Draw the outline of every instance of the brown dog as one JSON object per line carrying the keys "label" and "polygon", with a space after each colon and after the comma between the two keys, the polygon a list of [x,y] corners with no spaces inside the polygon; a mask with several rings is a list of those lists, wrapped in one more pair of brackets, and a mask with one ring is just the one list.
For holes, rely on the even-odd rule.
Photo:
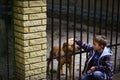
{"label": "brown dog", "polygon": [[[69,54],[72,54],[73,53],[73,50],[78,50],[78,45],[75,43],[75,47],[74,44],[73,44],[74,42],[71,40],[68,41],[68,45],[67,42],[64,42],[62,48],[61,49],[59,49],[59,47],[58,46],[54,46],[53,49],[50,51],[50,54],[49,57],[51,58],[53,54],[53,57],[58,57],[59,56],[59,52],[61,56],[65,56],[60,58],[60,65],[57,67],[57,76],[56,77],[57,79],[56,80],[59,80],[59,68],[61,71],[62,74],[63,74],[63,69],[62,68],[64,64],[66,64],[67,63],[69,65],[68,67],[69,68],[69,80],[72,80],[72,55]],[[49,74],[49,65],[51,61],[50,60],[48,61],[48,66],[47,66],[47,74]],[[66,56],[65,55],[67,54],[67,55],[70,55],[67,57],[67,61],[66,61]],[[59,61],[59,58],[57,58],[57,61]],[[69,48],[67,49],[67,48]],[[52,50],[54,50],[52,51]],[[59,51],[59,50],[61,50]],[[75,49],[74,49],[75,48]]]}

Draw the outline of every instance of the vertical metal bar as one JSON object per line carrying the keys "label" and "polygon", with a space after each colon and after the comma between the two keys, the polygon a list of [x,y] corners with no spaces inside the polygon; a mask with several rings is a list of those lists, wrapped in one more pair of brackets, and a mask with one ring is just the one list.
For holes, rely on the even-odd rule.
{"label": "vertical metal bar", "polygon": [[116,70],[116,66],[117,56],[117,48],[118,44],[117,46],[118,42],[118,34],[119,30],[118,32],[119,22],[119,12],[120,6],[119,8],[120,2],[120,0],[118,0],[118,2],[117,7],[118,5],[117,10],[117,20],[116,33],[116,41],[115,45],[116,43],[115,49],[115,53],[114,66],[114,72]]}
{"label": "vertical metal bar", "polygon": [[12,0],[12,6],[11,4],[12,8],[12,23],[11,21],[12,25],[12,29],[13,41],[13,57],[14,55],[13,59],[14,57],[13,62],[13,70],[14,68],[13,73],[13,77],[14,75],[13,80],[16,80],[16,76],[15,71],[16,73],[15,65],[16,67],[15,56],[15,47],[14,43],[15,45],[15,40],[14,27],[14,6],[13,8],[14,4],[14,0]]}
{"label": "vertical metal bar", "polygon": [[[1,69],[2,66],[0,64],[0,80],[2,80],[2,67]],[[2,63],[2,58],[1,60],[2,55],[1,57],[2,52],[1,54],[0,52],[0,63]],[[3,22],[1,21],[2,19],[0,15],[0,24]],[[0,45],[1,47],[1,43],[0,41]],[[1,8],[1,4],[0,6]],[[1,52],[1,48],[0,51]]]}
{"label": "vertical metal bar", "polygon": [[114,21],[113,23],[114,19],[114,0],[112,0],[112,18],[111,23],[112,21],[111,26],[111,33],[110,40],[110,44],[111,48],[110,46],[111,50],[112,48],[111,44],[112,45],[113,33],[113,27]]}
{"label": "vertical metal bar", "polygon": [[[75,42],[76,32],[76,10],[77,4],[77,0],[75,0],[74,7],[74,33],[73,31],[74,35],[74,41]],[[75,78],[75,54],[74,54],[73,57],[73,78],[72,76],[73,79],[72,80],[76,79]],[[75,53],[75,44],[74,42],[74,47],[73,52],[74,53]]]}
{"label": "vertical metal bar", "polygon": [[[6,36],[6,46],[7,44],[6,53],[7,51],[6,55],[7,54],[6,56],[7,60],[6,58],[7,64],[6,62],[7,72],[7,79],[9,80],[9,57],[8,44],[9,46],[8,41],[8,27],[10,26],[9,22],[10,18],[7,13],[5,17],[5,21],[6,33],[7,31]],[[6,6],[5,4],[6,8],[8,8],[7,5]]]}
{"label": "vertical metal bar", "polygon": [[89,20],[90,14],[90,0],[88,0],[88,8],[87,21],[87,44],[89,41],[89,22],[90,18]]}
{"label": "vertical metal bar", "polygon": [[94,21],[93,28],[93,38],[95,36],[96,30],[95,32],[96,22],[96,8],[97,0],[94,0],[94,19],[93,23]]}
{"label": "vertical metal bar", "polygon": [[59,80],[61,80],[60,76],[61,72],[60,71],[61,66],[59,65],[61,65],[60,61],[61,55],[60,51],[61,49],[61,26],[62,22],[61,18],[62,12],[62,0],[59,0],[59,60],[58,58],[59,62],[58,60],[58,65],[60,68],[58,68],[59,72]]}
{"label": "vertical metal bar", "polygon": [[[88,8],[87,21],[87,43],[89,43],[89,22],[90,18],[89,20],[90,14],[90,0],[88,0]],[[88,54],[86,54],[86,59],[88,56]]]}
{"label": "vertical metal bar", "polygon": [[7,69],[7,79],[9,80],[9,57],[8,44],[8,24],[7,26],[8,22],[7,18],[10,18],[7,16],[5,16],[5,18],[6,30],[7,34],[6,32],[6,37],[7,43],[6,41],[7,45],[7,65],[6,63]]}
{"label": "vertical metal bar", "polygon": [[[66,24],[67,28],[66,33],[67,31],[66,35],[67,33],[67,45],[68,45],[68,41],[69,33],[68,35],[69,27],[69,0],[67,0],[67,26]],[[68,69],[67,68],[68,64],[66,63],[66,80],[68,79],[67,74],[68,76]],[[69,60],[67,60],[68,56],[67,58],[68,50],[68,46],[67,47],[67,51],[66,58],[66,62]]]}
{"label": "vertical metal bar", "polygon": [[105,36],[107,36],[107,32],[108,20],[108,14],[109,4],[109,0],[107,0],[106,3],[106,14],[105,27]]}
{"label": "vertical metal bar", "polygon": [[119,66],[118,70],[120,71],[120,58],[119,61]]}
{"label": "vertical metal bar", "polygon": [[102,8],[103,4],[102,6],[103,0],[101,0],[100,3],[100,18],[99,23],[100,21],[99,26],[99,34],[101,34],[102,24]]}
{"label": "vertical metal bar", "polygon": [[[80,32],[80,39],[82,42],[82,35],[83,23],[83,12],[84,0],[81,0],[81,15],[80,16],[81,20],[80,20],[81,22],[80,29],[81,27]],[[82,62],[81,64],[82,59],[81,61],[82,57],[81,53],[80,53],[79,64],[79,80],[81,80],[81,66]],[[83,50],[81,50],[80,48],[80,52]]]}
{"label": "vertical metal bar", "polygon": [[[53,52],[54,40],[54,15],[53,17],[54,13],[54,0],[52,0],[52,4],[51,15],[51,48],[52,52],[50,53],[52,53],[51,60],[51,71],[52,71],[53,71]],[[50,80],[53,80],[53,73],[51,72],[50,78],[52,79]]]}

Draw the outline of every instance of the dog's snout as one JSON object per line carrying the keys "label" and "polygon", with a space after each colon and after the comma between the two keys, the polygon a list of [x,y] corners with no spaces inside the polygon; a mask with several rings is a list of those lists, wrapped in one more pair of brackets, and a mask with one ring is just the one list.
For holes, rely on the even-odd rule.
{"label": "dog's snout", "polygon": [[77,46],[77,49],[80,50],[80,48],[81,47]]}
{"label": "dog's snout", "polygon": [[75,46],[78,51],[79,47],[75,42]]}

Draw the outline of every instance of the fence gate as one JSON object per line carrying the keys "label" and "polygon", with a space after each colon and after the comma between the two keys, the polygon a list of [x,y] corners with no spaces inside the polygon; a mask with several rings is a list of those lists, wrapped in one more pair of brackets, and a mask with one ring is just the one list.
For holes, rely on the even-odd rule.
{"label": "fence gate", "polygon": [[[60,79],[61,80],[68,80],[70,75],[69,70],[70,63],[68,66],[69,61],[70,62],[72,62],[72,68],[70,68],[72,71],[72,75],[70,78],[73,78],[70,80],[79,80],[77,79],[81,77],[81,72],[83,68],[86,57],[87,57],[86,52],[80,50],[77,52],[75,51],[75,47],[74,47],[74,51],[69,56],[69,49],[70,45],[72,48],[73,45],[71,45],[69,44],[68,39],[71,38],[79,39],[88,43],[92,45],[92,40],[94,35],[95,36],[97,34],[101,34],[106,36],[108,40],[108,47],[110,47],[112,49],[113,53],[113,62],[114,72],[116,72],[120,71],[120,55],[118,51],[120,50],[120,0],[47,0],[47,12],[48,20],[47,25],[48,45],[48,55],[47,53],[48,60],[47,58],[48,64],[49,64],[49,61],[51,61],[51,65],[47,65],[47,68],[51,68],[46,72],[48,72],[47,79],[50,80],[57,80],[56,77]],[[62,64],[65,63],[63,66],[63,71],[65,74],[66,75],[61,75],[62,73],[60,64],[61,65]],[[62,52],[62,50],[67,50],[67,52]],[[63,46],[67,44],[67,48]],[[71,59],[70,60],[72,54],[72,61],[70,61]],[[59,66],[57,70],[57,65]],[[51,54],[50,57],[49,56],[49,54]],[[53,47],[56,46],[58,47]],[[58,77],[57,75],[58,73]]]}
{"label": "fence gate", "polygon": [[12,10],[12,5],[11,7],[12,3],[11,0],[0,0],[0,80],[13,80],[13,67],[14,63],[13,60],[14,62],[13,47],[13,33],[12,18],[12,14],[11,16]]}

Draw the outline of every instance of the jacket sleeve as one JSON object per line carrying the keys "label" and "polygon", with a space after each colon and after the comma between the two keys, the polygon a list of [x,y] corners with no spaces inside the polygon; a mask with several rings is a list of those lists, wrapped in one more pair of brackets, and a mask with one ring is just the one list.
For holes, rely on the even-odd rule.
{"label": "jacket sleeve", "polygon": [[83,42],[80,40],[75,40],[75,41],[79,46],[79,47],[84,49],[86,52],[90,52],[92,49],[93,51],[93,47],[85,42]]}
{"label": "jacket sleeve", "polygon": [[108,72],[112,70],[112,64],[111,55],[107,55],[106,57],[105,55],[103,61],[102,59],[100,63],[102,63],[98,66],[95,66],[95,70],[99,70],[104,72]]}

